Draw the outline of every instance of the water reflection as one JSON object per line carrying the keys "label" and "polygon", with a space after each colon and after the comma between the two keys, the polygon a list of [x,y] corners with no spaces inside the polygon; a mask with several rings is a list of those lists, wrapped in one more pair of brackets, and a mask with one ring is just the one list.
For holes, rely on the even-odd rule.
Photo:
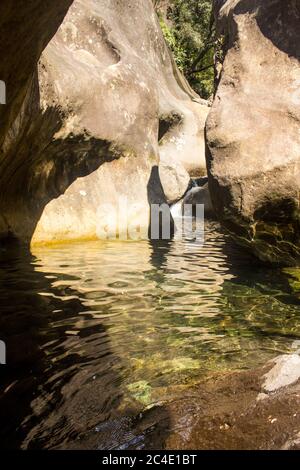
{"label": "water reflection", "polygon": [[142,447],[142,437],[133,433],[131,423],[140,411],[171,398],[205,374],[220,370],[255,366],[282,351],[289,351],[294,340],[300,336],[299,316],[300,302],[290,280],[290,274],[259,267],[229,243],[216,224],[207,224],[205,245],[187,240],[166,242],[94,242],[35,249],[33,255],[5,251],[1,253],[0,284],[1,298],[0,339],[6,340],[8,365],[1,369],[2,378],[0,392],[1,434],[2,448],[60,448],[77,447],[114,448],[134,442]]}

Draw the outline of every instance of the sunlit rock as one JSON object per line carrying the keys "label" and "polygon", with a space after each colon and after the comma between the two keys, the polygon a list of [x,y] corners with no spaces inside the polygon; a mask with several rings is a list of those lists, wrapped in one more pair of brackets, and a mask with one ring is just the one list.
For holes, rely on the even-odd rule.
{"label": "sunlit rock", "polygon": [[263,390],[266,392],[273,392],[281,388],[292,384],[298,381],[300,377],[300,356],[297,354],[290,355],[283,355],[274,360],[275,364],[274,366],[264,377],[265,380],[263,386]]}
{"label": "sunlit rock", "polygon": [[[181,197],[186,190],[187,172],[192,168],[204,172],[204,121],[209,107],[191,89],[179,72],[165,43],[151,0],[134,0],[127,2],[112,0],[74,0],[59,28],[70,1],[61,2],[56,14],[51,10],[44,11],[42,4],[36,10],[37,21],[32,21],[33,2],[29,2],[27,10],[24,5],[16,18],[11,18],[6,10],[5,32],[10,39],[8,50],[11,54],[0,66],[11,65],[10,72],[2,75],[8,90],[6,110],[7,127],[1,130],[2,138],[0,177],[0,236],[15,237],[23,241],[44,242],[99,237],[99,233],[111,236],[113,217],[105,218],[110,206],[120,214],[117,231],[147,232],[150,220],[150,203],[165,203],[170,194],[167,182],[165,193],[159,175],[159,162],[173,159],[174,165],[164,166],[163,171],[167,181],[176,173],[177,164],[183,167],[180,185],[175,189],[176,197]],[[20,27],[20,35],[16,37],[14,22],[23,17],[27,20]],[[120,199],[128,203],[128,216],[118,209]],[[12,82],[12,77],[25,65],[26,74],[22,71],[20,81]],[[19,93],[12,93],[13,84],[17,90],[22,85]],[[38,65],[37,61],[43,49]]]}
{"label": "sunlit rock", "polygon": [[248,247],[263,261],[292,265],[300,263],[299,193],[300,189],[300,86],[300,28],[300,1],[262,0],[230,0],[216,3],[220,7],[218,25],[224,58],[218,87],[206,128],[208,148],[209,183],[214,207],[220,219],[238,242]]}

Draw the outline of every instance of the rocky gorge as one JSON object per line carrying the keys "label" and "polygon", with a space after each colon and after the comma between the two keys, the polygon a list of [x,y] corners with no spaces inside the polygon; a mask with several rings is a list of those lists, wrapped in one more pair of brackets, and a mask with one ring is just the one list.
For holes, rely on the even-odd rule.
{"label": "rocky gorge", "polygon": [[[51,21],[47,4],[38,11],[34,2],[27,2],[21,15],[24,31],[18,31],[19,36],[9,38],[15,46],[32,35],[32,53],[35,57],[21,85],[12,82],[9,75],[20,76],[16,66],[24,67],[15,54],[25,54],[21,47],[14,55],[13,71],[1,73],[7,84],[7,101],[6,112],[8,121],[2,138],[1,231],[2,237],[9,235],[23,241],[44,242],[97,237],[97,222],[106,226],[109,213],[101,213],[100,204],[116,206],[120,198],[127,198],[130,209],[128,217],[132,223],[143,228],[149,225],[149,204],[177,201],[185,193],[189,183],[188,171],[205,171],[204,144],[204,126],[209,108],[206,102],[197,97],[176,67],[163,38],[151,1],[134,1],[127,4],[114,1],[79,1],[61,2],[59,7],[66,15],[63,21],[54,6],[53,30],[59,28],[52,40],[50,25],[47,31],[44,50],[35,50],[42,40],[36,41],[30,21],[25,29],[26,15],[33,11],[46,21]],[[9,31],[14,1],[10,9],[3,5],[2,22]],[[18,86],[23,98],[18,104],[12,90]],[[14,115],[8,112],[16,107]]]}
{"label": "rocky gorge", "polygon": [[[0,336],[7,346],[7,370],[0,392],[1,422],[5,422],[2,440],[6,448],[131,449],[298,449],[300,445],[299,399],[300,229],[300,0],[214,0],[213,9],[218,40],[215,55],[215,93],[210,102],[198,97],[179,69],[166,42],[151,0],[92,0],[26,1],[6,0],[0,4],[0,78],[2,85],[0,111],[0,294],[3,301],[0,317]],[[195,240],[153,240],[148,238],[152,204],[167,204],[173,214],[185,204],[205,206],[205,244]],[[131,241],[110,240],[110,228],[114,226],[114,211],[126,206],[118,221],[118,236],[133,227],[135,235]]]}

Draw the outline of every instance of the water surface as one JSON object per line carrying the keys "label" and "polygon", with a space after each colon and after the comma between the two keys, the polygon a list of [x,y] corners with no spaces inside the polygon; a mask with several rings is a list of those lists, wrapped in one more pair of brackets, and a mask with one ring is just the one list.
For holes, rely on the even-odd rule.
{"label": "water surface", "polygon": [[5,340],[7,348],[7,366],[1,366],[0,407],[2,448],[80,448],[88,438],[89,448],[124,448],[134,445],[143,448],[143,436],[137,436],[128,431],[127,422],[146,410],[187,392],[189,386],[207,375],[230,370],[255,367],[280,353],[292,351],[296,340],[300,338],[300,290],[296,271],[284,274],[281,270],[261,267],[232,244],[215,223],[207,223],[205,244],[189,240],[162,242],[93,242],[35,248],[32,254],[22,254],[15,249],[1,249],[0,294],[1,298],[0,339]]}

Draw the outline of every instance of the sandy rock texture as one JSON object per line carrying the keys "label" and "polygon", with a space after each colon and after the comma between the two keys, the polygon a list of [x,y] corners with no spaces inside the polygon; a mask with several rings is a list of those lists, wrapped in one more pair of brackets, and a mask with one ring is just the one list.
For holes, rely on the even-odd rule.
{"label": "sandy rock texture", "polygon": [[247,247],[263,261],[291,265],[300,263],[299,193],[300,189],[300,63],[300,0],[229,0],[215,2],[218,19],[218,27],[223,48],[223,64],[218,64],[219,83],[214,102],[206,125],[209,183],[214,207],[220,219],[237,241]]}

